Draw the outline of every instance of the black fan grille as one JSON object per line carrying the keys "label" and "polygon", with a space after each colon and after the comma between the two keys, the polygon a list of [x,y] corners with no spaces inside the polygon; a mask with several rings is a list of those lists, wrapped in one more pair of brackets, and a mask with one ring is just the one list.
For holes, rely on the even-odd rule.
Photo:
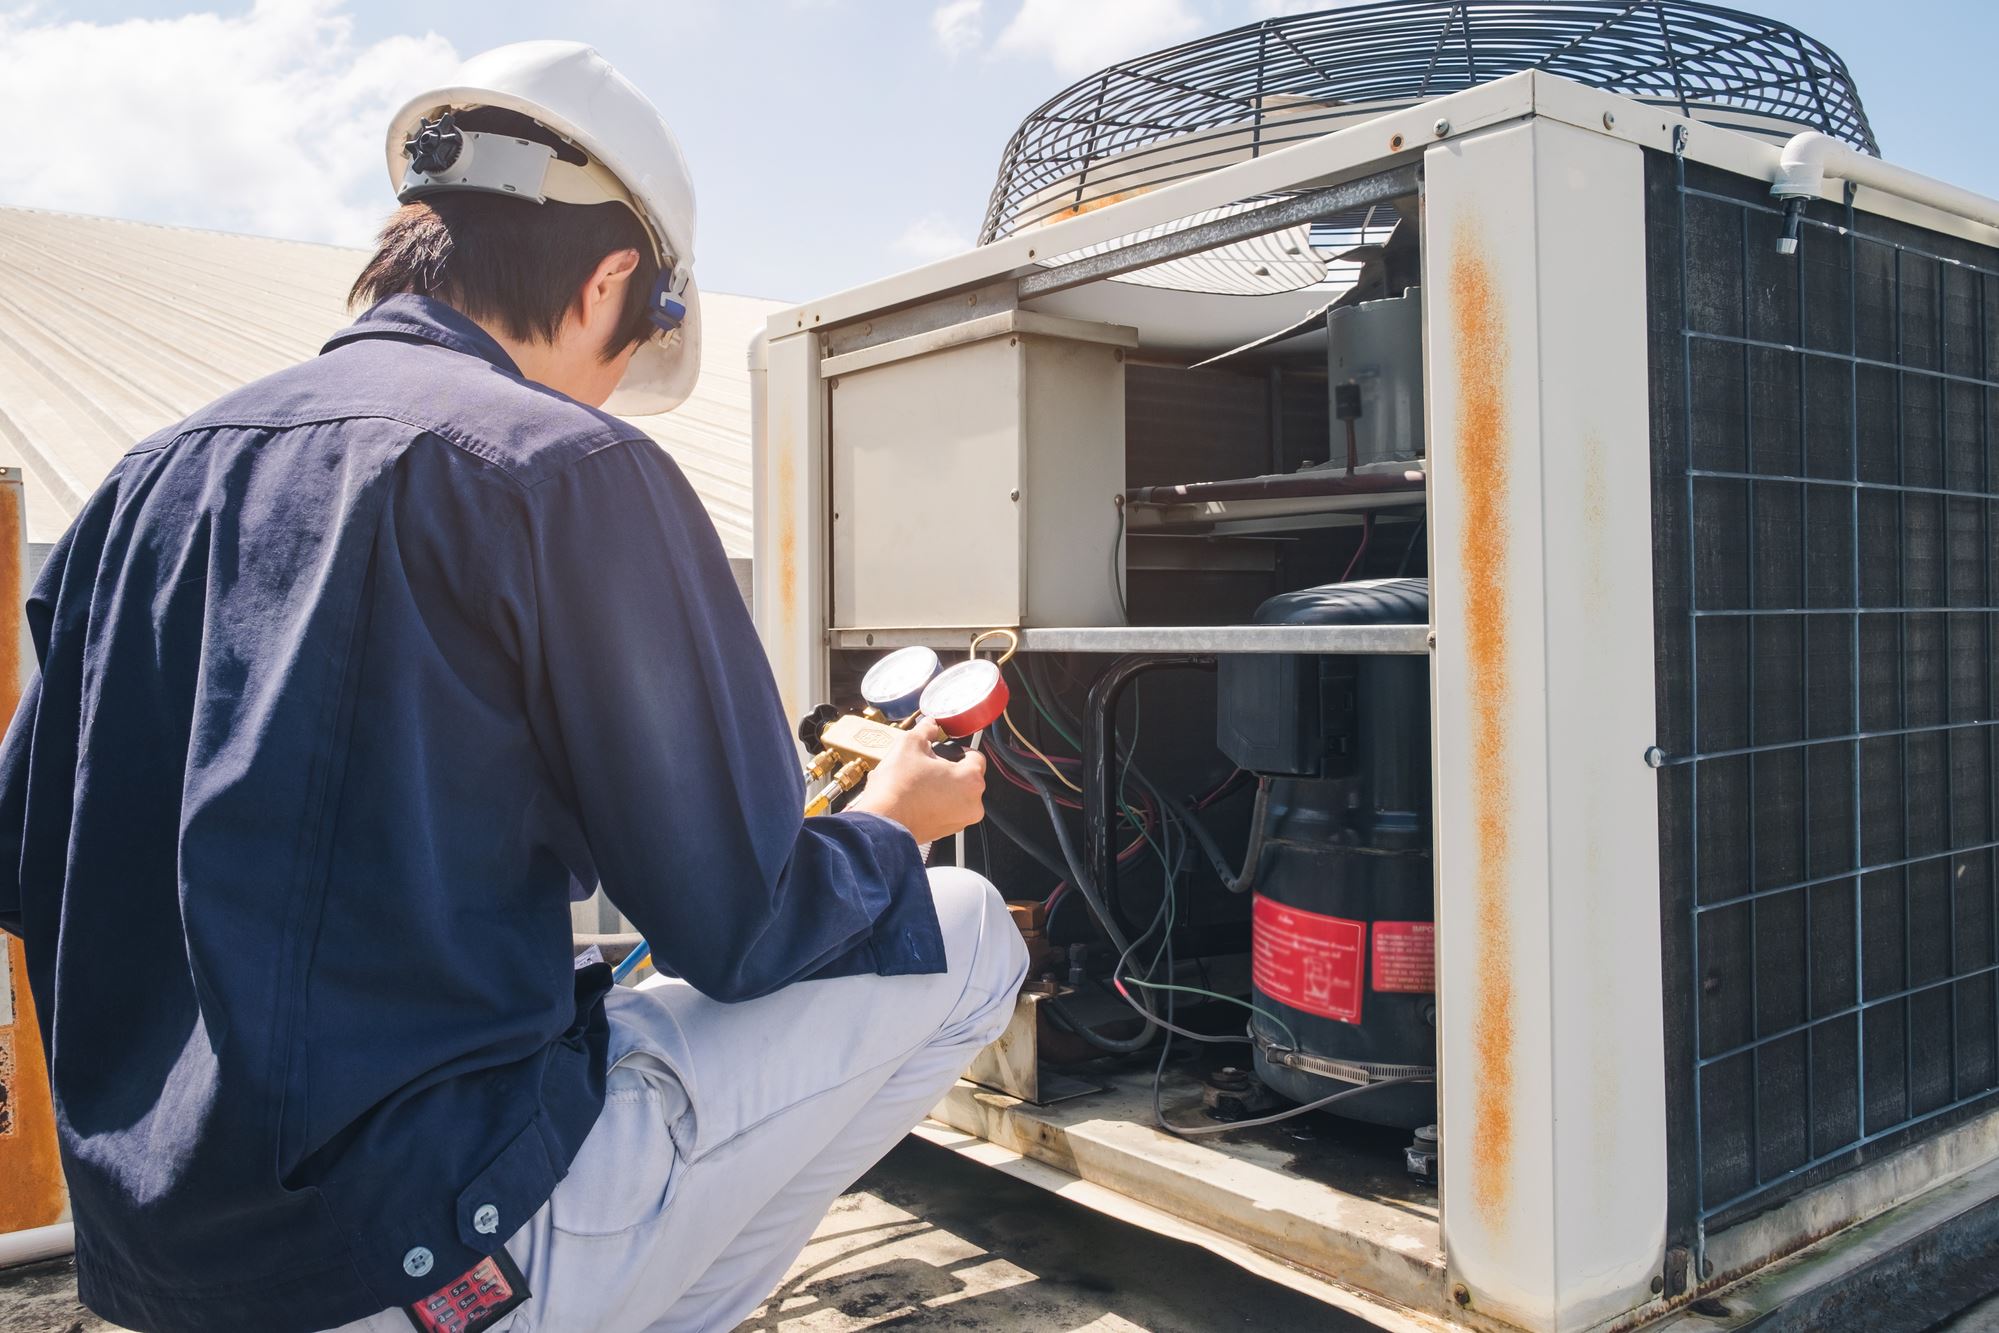
{"label": "black fan grille", "polygon": [[[1139,184],[1153,186],[1202,173],[1240,158],[1246,140],[1252,156],[1332,129],[1350,104],[1407,105],[1529,69],[1542,69],[1588,85],[1681,109],[1747,113],[1741,127],[1766,132],[1753,118],[1766,116],[1829,133],[1871,153],[1878,149],[1844,62],[1823,44],[1782,23],[1686,0],[1561,0],[1551,3],[1487,0],[1390,0],[1317,13],[1275,18],[1123,62],[1073,85],[1028,116],[1006,147],[980,236],[981,243],[1110,200]],[[1139,168],[1118,158],[1170,139]]]}

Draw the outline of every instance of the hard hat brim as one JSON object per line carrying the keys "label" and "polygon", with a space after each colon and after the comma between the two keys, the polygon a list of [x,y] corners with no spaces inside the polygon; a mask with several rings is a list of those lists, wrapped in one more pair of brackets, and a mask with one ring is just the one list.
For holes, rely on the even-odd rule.
{"label": "hard hat brim", "polygon": [[700,372],[703,331],[698,287],[691,278],[682,297],[688,312],[680,327],[667,340],[651,339],[639,346],[612,396],[604,403],[604,409],[619,416],[640,416],[671,412],[691,396]]}

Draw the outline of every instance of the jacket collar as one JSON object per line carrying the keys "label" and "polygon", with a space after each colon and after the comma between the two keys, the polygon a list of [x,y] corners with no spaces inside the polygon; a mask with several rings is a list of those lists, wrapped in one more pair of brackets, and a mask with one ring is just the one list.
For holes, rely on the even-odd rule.
{"label": "jacket collar", "polygon": [[387,297],[363,313],[354,323],[327,341],[321,350],[322,354],[350,342],[366,338],[411,338],[432,343],[487,361],[508,374],[521,378],[521,372],[512,358],[491,335],[458,310],[436,299],[410,294]]}

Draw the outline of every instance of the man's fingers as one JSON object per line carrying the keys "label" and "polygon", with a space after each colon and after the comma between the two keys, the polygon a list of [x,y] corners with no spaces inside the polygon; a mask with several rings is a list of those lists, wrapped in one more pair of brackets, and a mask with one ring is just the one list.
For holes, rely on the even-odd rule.
{"label": "man's fingers", "polygon": [[946,734],[941,726],[934,719],[927,717],[918,718],[910,729],[910,734],[925,744],[929,745],[946,739]]}

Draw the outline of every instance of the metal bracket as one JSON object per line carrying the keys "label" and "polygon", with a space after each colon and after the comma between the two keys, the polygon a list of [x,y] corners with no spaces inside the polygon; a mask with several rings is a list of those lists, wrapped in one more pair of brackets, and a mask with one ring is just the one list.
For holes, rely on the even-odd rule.
{"label": "metal bracket", "polygon": [[1042,1069],[1038,1056],[1039,1005],[1050,996],[1035,992],[1024,992],[1018,997],[1014,1015],[999,1038],[976,1055],[965,1075],[967,1081],[1027,1102],[1045,1105],[1104,1090],[1103,1085]]}
{"label": "metal bracket", "polygon": [[1414,164],[1286,198],[1269,205],[1051,267],[1022,277],[1018,284],[1018,299],[1026,300],[1194,255],[1214,248],[1329,217],[1354,208],[1418,193],[1418,170]]}

